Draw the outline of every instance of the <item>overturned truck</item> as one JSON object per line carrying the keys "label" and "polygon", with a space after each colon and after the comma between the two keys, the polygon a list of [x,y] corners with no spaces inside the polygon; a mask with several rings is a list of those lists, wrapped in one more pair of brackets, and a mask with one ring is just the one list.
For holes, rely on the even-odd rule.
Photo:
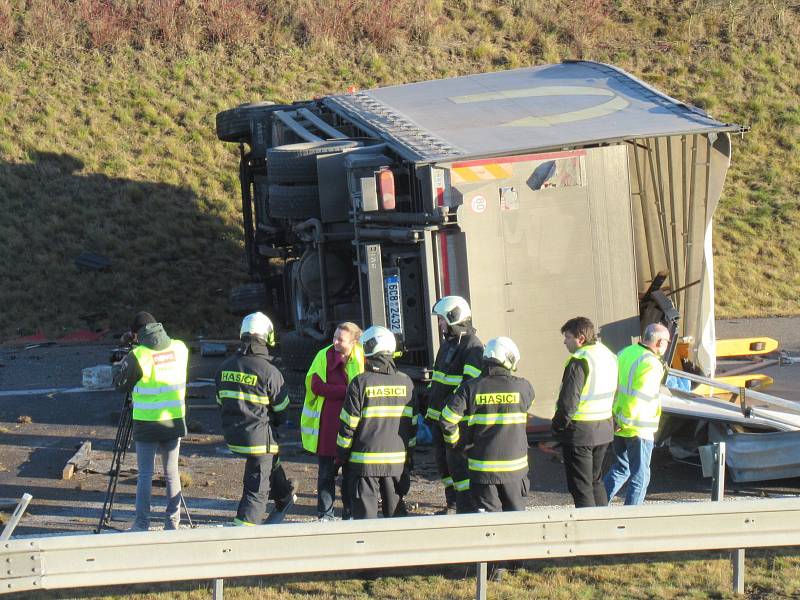
{"label": "overturned truck", "polygon": [[559,64],[402,85],[282,105],[267,103],[243,105],[217,114],[218,138],[241,144],[240,174],[247,260],[256,283],[233,292],[232,303],[242,312],[265,305],[272,315],[281,315],[289,331],[280,338],[285,363],[305,368],[312,353],[327,342],[337,321],[387,325],[402,343],[401,368],[423,381],[438,347],[437,327],[430,310],[437,298],[450,294],[465,296],[472,305],[474,323],[484,341],[499,334],[514,338],[521,350],[520,372],[535,384],[534,424],[545,424],[552,415],[565,356],[558,328],[571,316],[586,315],[600,326],[604,342],[616,352],[637,337],[646,323],[662,319],[677,333],[685,368],[710,377],[715,372],[712,220],[731,158],[730,133],[741,131],[738,125],[719,122],[698,109],[675,100],[617,68],[596,62],[572,61]]}

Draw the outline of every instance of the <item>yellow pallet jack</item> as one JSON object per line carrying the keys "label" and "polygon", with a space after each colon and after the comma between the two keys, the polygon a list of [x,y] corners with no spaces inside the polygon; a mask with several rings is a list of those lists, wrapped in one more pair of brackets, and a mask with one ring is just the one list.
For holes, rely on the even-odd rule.
{"label": "yellow pallet jack", "polygon": [[[762,360],[759,356],[775,352],[779,346],[779,341],[766,337],[753,337],[722,340],[716,340],[716,358],[753,358],[752,362],[718,374],[715,380],[740,388],[764,390],[775,382],[770,376],[751,372],[777,363],[777,360]],[[693,390],[696,394],[731,400],[733,396],[731,392],[720,388],[702,384]],[[680,347],[676,355],[680,353]]]}

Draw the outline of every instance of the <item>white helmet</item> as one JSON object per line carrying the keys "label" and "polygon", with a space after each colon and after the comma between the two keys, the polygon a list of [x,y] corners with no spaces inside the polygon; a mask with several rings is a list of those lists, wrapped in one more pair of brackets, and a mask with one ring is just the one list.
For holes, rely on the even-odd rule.
{"label": "white helmet", "polygon": [[363,348],[365,357],[369,357],[385,353],[390,355],[394,354],[397,345],[395,336],[392,331],[382,326],[371,326],[361,335],[360,342]]}
{"label": "white helmet", "polygon": [[471,318],[471,311],[469,305],[465,299],[459,296],[445,296],[438,300],[433,306],[432,313],[442,317],[446,322],[448,326],[459,324],[464,322]]}
{"label": "white helmet", "polygon": [[520,353],[518,348],[514,341],[507,337],[502,336],[493,339],[488,342],[484,349],[483,356],[484,360],[490,360],[495,362],[510,370],[516,370],[520,357]]}
{"label": "white helmet", "polygon": [[256,312],[248,315],[243,319],[240,330],[240,339],[246,335],[260,338],[270,346],[274,344],[274,327],[272,322],[267,316],[260,312]]}

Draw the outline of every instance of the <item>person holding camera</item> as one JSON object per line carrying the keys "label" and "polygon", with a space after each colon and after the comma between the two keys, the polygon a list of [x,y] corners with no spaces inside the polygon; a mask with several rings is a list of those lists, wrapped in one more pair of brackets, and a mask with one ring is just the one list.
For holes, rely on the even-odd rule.
{"label": "person holding camera", "polygon": [[167,503],[164,530],[178,530],[180,516],[181,486],[178,465],[180,438],[187,434],[185,419],[185,394],[189,351],[182,341],[170,338],[162,325],[149,312],[139,312],[135,316],[127,337],[134,347],[114,369],[114,383],[116,390],[129,395],[132,406],[133,434],[136,450],[138,472],[134,522],[128,531],[145,531],[149,529],[150,521],[152,481],[156,452],[161,456],[166,482]]}

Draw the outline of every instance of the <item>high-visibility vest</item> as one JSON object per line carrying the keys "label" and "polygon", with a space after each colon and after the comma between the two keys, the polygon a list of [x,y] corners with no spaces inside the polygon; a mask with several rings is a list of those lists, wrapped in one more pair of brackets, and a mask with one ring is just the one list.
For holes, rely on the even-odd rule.
{"label": "high-visibility vest", "polygon": [[[326,381],[327,373],[327,352],[333,345],[329,345],[318,352],[311,365],[305,379],[305,396],[303,408],[300,418],[301,439],[304,449],[315,454],[318,446],[320,421],[325,397],[315,395],[311,388],[311,381],[314,374],[318,375],[322,381]],[[364,371],[364,356],[363,349],[360,344],[356,344],[353,349],[345,365],[345,372],[348,383],[357,375]]]}
{"label": "high-visibility vest", "polygon": [[572,355],[572,358],[584,360],[588,366],[588,370],[575,414],[570,418],[574,421],[598,421],[611,418],[612,414],[612,406],[617,385],[617,359],[613,352],[600,342],[596,342],[579,347]]}
{"label": "high-visibility vest", "polygon": [[617,429],[614,434],[623,437],[638,437],[652,440],[658,428],[661,411],[660,388],[665,372],[663,361],[654,353],[640,344],[634,344],[622,350],[618,355],[619,373],[618,389],[615,398],[613,409]]}
{"label": "high-visibility vest", "polygon": [[133,420],[153,422],[174,420],[185,416],[185,395],[188,359],[188,350],[183,342],[173,339],[168,347],[162,350],[154,350],[144,345],[135,346],[132,351],[142,371],[142,375],[132,391]]}

